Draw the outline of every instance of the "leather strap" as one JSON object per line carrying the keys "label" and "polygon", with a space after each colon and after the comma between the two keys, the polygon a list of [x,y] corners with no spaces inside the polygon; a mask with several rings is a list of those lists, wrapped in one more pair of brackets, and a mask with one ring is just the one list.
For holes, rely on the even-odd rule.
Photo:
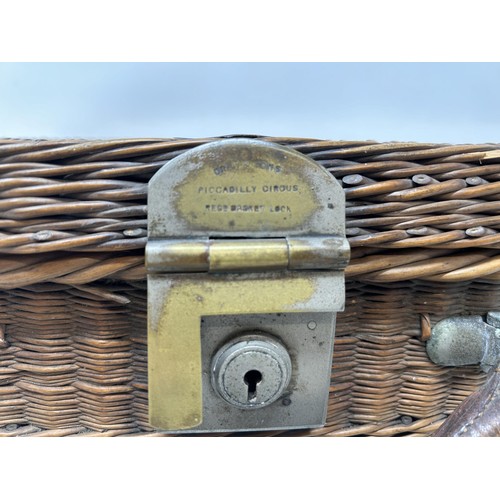
{"label": "leather strap", "polygon": [[491,437],[500,436],[500,366],[497,366],[492,372],[483,387],[464,400],[433,435],[437,437],[477,437],[486,436]]}

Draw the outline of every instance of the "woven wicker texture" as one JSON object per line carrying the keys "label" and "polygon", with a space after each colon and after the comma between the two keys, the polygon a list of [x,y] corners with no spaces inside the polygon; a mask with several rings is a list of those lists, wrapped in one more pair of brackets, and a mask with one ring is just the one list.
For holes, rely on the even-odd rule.
{"label": "woven wicker texture", "polygon": [[[147,232],[146,201],[148,180],[166,162],[189,148],[218,139],[190,140],[131,139],[106,141],[44,141],[0,140],[0,404],[0,435],[142,435],[152,433],[147,423],[146,299],[144,253]],[[328,141],[264,137],[259,139],[288,145],[318,161],[344,185],[347,202],[347,232],[353,255],[347,271],[346,312],[339,314],[327,427],[292,435],[430,435],[466,396],[483,384],[486,377],[476,368],[453,369],[437,367],[427,359],[424,340],[432,323],[454,314],[481,313],[498,308],[500,271],[500,145],[453,145]]]}
{"label": "woven wicker texture", "polygon": [[[339,142],[265,137],[259,139],[288,145],[316,160],[343,183],[347,201],[347,231],[352,250],[352,260],[347,272],[348,277],[379,282],[421,279],[436,281],[460,281],[476,279],[500,281],[500,232],[500,145],[474,145],[454,146],[407,143]],[[151,140],[79,141],[0,141],[0,288],[8,288],[48,281],[73,285],[84,284],[110,276],[126,280],[145,279],[142,252],[146,242],[147,228],[146,212],[147,182],[154,173],[170,159],[190,148],[213,140]],[[26,256],[21,262],[18,253]]]}
{"label": "woven wicker texture", "polygon": [[[143,282],[133,284],[119,283],[108,285],[107,292],[121,301],[104,299],[66,285],[39,285],[0,293],[0,321],[4,326],[6,341],[0,349],[0,428],[0,434],[33,432],[53,435],[98,432],[121,435],[152,431],[148,424],[147,381],[146,290]],[[423,282],[377,285],[350,281],[348,287],[346,311],[338,316],[329,410],[326,428],[289,434],[294,435],[425,435],[434,431],[463,399],[484,383],[486,377],[476,368],[449,369],[435,366],[427,357],[420,327],[421,313],[428,314],[432,323],[456,313],[481,313],[499,303],[500,289],[490,284],[448,284],[438,288]]]}

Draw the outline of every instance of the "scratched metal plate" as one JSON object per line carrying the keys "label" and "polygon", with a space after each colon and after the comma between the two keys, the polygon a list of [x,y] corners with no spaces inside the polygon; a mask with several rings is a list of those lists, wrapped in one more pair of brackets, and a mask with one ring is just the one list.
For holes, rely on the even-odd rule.
{"label": "scratched metal plate", "polygon": [[149,238],[197,236],[221,237],[225,236],[278,237],[309,234],[344,235],[344,196],[341,188],[332,176],[312,160],[290,149],[260,141],[244,139],[231,139],[222,143],[214,142],[188,152],[167,163],[168,175],[160,171],[151,181],[148,197],[149,213]]}
{"label": "scratched metal plate", "polygon": [[[332,336],[335,315],[331,313],[290,313],[286,314],[209,316],[202,318],[201,331],[202,357],[203,421],[200,426],[190,431],[206,432],[212,429],[234,432],[255,429],[264,430],[310,428],[323,426],[326,417],[333,347]],[[278,400],[267,407],[256,409],[242,409],[229,404],[216,394],[211,383],[210,365],[213,355],[227,341],[250,330],[259,330],[279,337],[286,347],[292,360],[292,377],[289,386]]]}
{"label": "scratched metal plate", "polygon": [[[150,421],[153,426],[162,429],[196,429],[205,419],[203,413],[203,398],[202,353],[201,319],[211,316],[256,314],[297,313],[314,314],[320,312],[342,310],[344,305],[344,284],[341,272],[287,272],[285,276],[275,273],[231,275],[231,280],[226,275],[190,274],[149,276],[148,281],[148,358]],[[333,330],[330,324],[329,335],[333,338]],[[331,358],[327,368],[331,370]]]}
{"label": "scratched metal plate", "polygon": [[[161,429],[210,430],[262,428],[289,428],[322,425],[326,409],[333,337],[332,319],[334,312],[344,309],[344,285],[342,272],[295,271],[284,270],[270,273],[234,273],[228,274],[206,273],[148,274],[148,358],[150,421],[153,426]],[[148,237],[158,242],[180,238],[283,238],[291,236],[344,236],[344,194],[338,182],[314,161],[288,148],[260,141],[241,139],[231,139],[202,146],[173,159],[150,180],[148,199]],[[318,323],[320,331],[330,338],[320,341],[329,345],[311,361],[308,372],[303,361],[315,347],[314,341],[296,358],[310,394],[297,398],[302,382],[294,388],[293,408],[278,408],[273,404],[261,409],[245,425],[236,413],[227,423],[217,422],[211,409],[219,405],[218,400],[207,406],[205,399],[210,392],[203,375],[209,355],[202,351],[201,318],[209,316],[271,314],[328,314],[330,319]],[[321,360],[320,383],[307,380],[306,374],[319,366],[317,360]],[[320,405],[311,398],[319,393],[310,389],[320,385],[324,391]],[[271,412],[271,407],[279,417],[269,415],[269,422],[263,423],[264,412]],[[283,325],[282,332],[275,332],[279,337],[290,335]],[[304,325],[297,325],[289,330],[302,332]],[[226,324],[224,332],[228,333],[232,326]],[[294,418],[284,416],[293,410]],[[235,413],[230,408],[225,414]]]}

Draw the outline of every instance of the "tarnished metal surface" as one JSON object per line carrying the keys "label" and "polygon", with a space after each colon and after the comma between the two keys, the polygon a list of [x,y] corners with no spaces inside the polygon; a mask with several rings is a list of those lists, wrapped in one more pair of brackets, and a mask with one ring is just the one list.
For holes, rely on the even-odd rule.
{"label": "tarnished metal surface", "polygon": [[155,175],[150,184],[148,199],[148,224],[149,238],[166,237],[202,236],[223,237],[227,236],[276,237],[319,234],[330,235],[345,235],[344,216],[336,217],[345,211],[344,196],[340,185],[332,180],[331,176],[314,161],[297,152],[285,147],[247,139],[232,139],[220,142],[208,144],[192,150],[170,161],[168,165],[168,175]]}
{"label": "tarnished metal surface", "polygon": [[316,270],[344,270],[349,260],[349,247],[345,239],[336,237],[295,237],[297,238],[259,239],[231,239],[227,240],[202,238],[149,241],[146,265],[150,273],[166,272],[170,273],[189,272],[247,272],[265,270],[299,270],[303,269]]}
{"label": "tarnished metal surface", "polygon": [[227,275],[208,275],[202,279],[192,275],[181,275],[174,277],[160,275],[149,278],[148,291],[149,308],[148,312],[149,334],[148,341],[150,412],[152,425],[167,429],[186,429],[200,425],[202,421],[201,336],[200,324],[204,316],[260,313],[275,314],[306,311],[337,311],[343,308],[345,291],[341,273],[327,273],[287,272],[286,277],[269,274],[257,275],[253,274],[235,275],[228,281]]}
{"label": "tarnished metal surface", "polygon": [[[344,309],[344,287],[343,272],[350,254],[344,231],[344,200],[340,185],[313,161],[287,148],[250,140],[229,140],[195,149],[173,160],[152,178],[149,193],[149,240],[146,249],[148,272],[148,338],[150,422],[155,427],[171,430],[234,430],[317,426],[324,423],[328,392],[327,375],[330,371],[335,312]],[[211,316],[266,314],[259,325],[246,325],[251,329],[258,329],[268,333],[270,326],[281,314],[304,313],[328,313],[328,339],[323,339],[324,350],[312,365],[324,367],[311,380],[306,369],[294,373],[298,376],[294,391],[309,386],[309,400],[302,395],[302,403],[292,406],[303,410],[295,413],[287,408],[288,419],[277,409],[278,401],[258,410],[267,414],[243,417],[241,408],[226,408],[231,405],[214,391],[210,380],[201,375],[217,350],[202,353],[204,338],[202,322]],[[310,338],[291,352],[292,365],[297,363],[300,351],[308,352],[314,333],[305,327]],[[219,341],[218,349],[234,335],[234,325]],[[273,331],[285,343],[289,336],[285,328]],[[223,423],[216,415],[222,413],[231,416]]]}
{"label": "tarnished metal surface", "polygon": [[229,403],[245,409],[258,409],[268,405],[277,400],[288,386],[292,373],[292,363],[286,347],[277,339],[257,331],[239,336],[222,347],[212,358],[212,385],[219,395]]}
{"label": "tarnished metal surface", "polygon": [[497,365],[500,360],[500,329],[496,328],[498,313],[491,313],[487,315],[487,320],[495,325],[488,324],[481,316],[468,316],[448,318],[439,322],[433,327],[430,339],[427,343],[427,351],[431,360],[437,364],[445,366],[455,366],[480,365],[483,370],[487,372]]}
{"label": "tarnished metal surface", "polygon": [[[327,411],[327,394],[329,393],[333,344],[332,330],[335,326],[335,315],[328,312],[294,312],[294,313],[230,315],[204,317],[201,328],[202,340],[202,378],[206,389],[203,395],[203,424],[199,430],[218,429],[222,431],[236,431],[284,429],[296,429],[308,427],[321,427],[324,423]],[[229,344],[250,331],[265,328],[266,334],[279,339],[289,354],[292,362],[291,378],[285,389],[274,402],[256,409],[242,409],[221,399],[215,392],[211,383],[212,361],[222,346]],[[340,408],[342,400],[332,402]]]}

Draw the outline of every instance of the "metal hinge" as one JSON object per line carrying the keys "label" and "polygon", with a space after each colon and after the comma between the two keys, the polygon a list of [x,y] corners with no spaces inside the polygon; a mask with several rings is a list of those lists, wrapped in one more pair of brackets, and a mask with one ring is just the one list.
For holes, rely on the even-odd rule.
{"label": "metal hinge", "polygon": [[350,249],[346,239],[338,237],[297,237],[292,238],[258,239],[231,239],[227,240],[206,238],[194,239],[152,240],[148,242],[146,257],[146,266],[149,273],[206,272],[214,273],[225,272],[250,272],[270,270],[344,270],[349,260]]}

